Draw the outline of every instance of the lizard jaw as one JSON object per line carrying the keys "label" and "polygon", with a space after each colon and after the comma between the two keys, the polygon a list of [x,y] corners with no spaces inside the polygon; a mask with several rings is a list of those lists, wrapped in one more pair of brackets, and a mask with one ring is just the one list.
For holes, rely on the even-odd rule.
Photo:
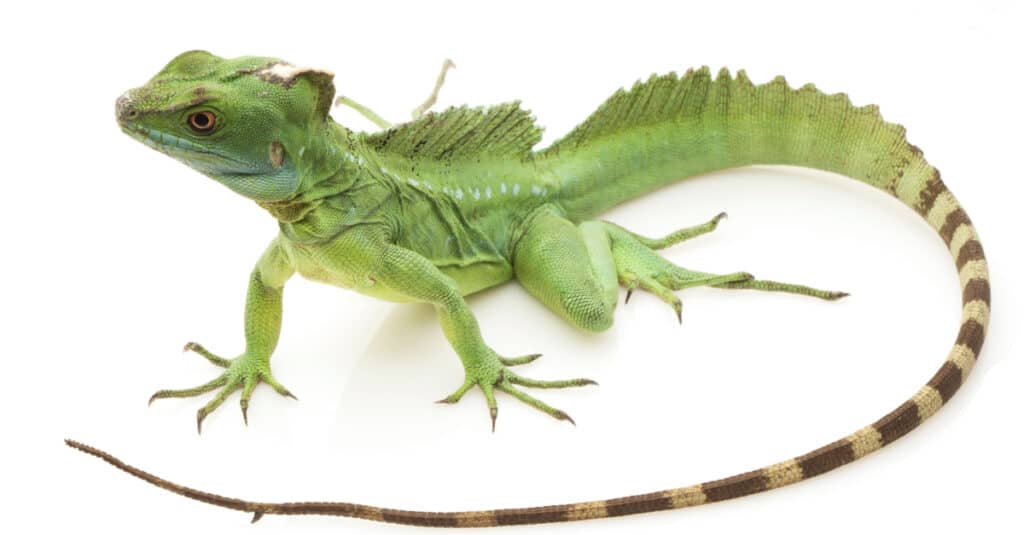
{"label": "lizard jaw", "polygon": [[214,171],[219,173],[244,174],[256,174],[261,171],[247,163],[221,153],[212,151],[185,138],[136,124],[126,124],[122,123],[120,128],[131,137],[153,149],[168,155],[202,171]]}

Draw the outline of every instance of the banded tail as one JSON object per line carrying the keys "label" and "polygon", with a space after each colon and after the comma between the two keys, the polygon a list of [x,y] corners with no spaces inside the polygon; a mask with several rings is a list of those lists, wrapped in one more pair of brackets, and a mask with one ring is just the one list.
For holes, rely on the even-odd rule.
{"label": "banded tail", "polygon": [[909,432],[947,403],[970,373],[981,349],[989,318],[990,292],[987,265],[978,236],[964,210],[917,148],[906,141],[903,127],[883,121],[875,106],[853,107],[845,95],[825,95],[809,85],[794,91],[780,78],[754,87],[741,70],[733,80],[724,70],[713,82],[706,67],[679,78],[673,75],[655,78],[612,96],[597,112],[563,139],[535,156],[563,179],[562,202],[572,219],[583,220],[613,205],[686,176],[754,163],[799,165],[837,172],[873,185],[893,195],[922,215],[946,243],[958,269],[962,293],[962,320],[953,347],[935,374],[908,400],[873,423],[814,451],[765,467],[723,479],[661,491],[606,500],[537,507],[459,512],[418,512],[339,502],[264,503],[229,498],[175,484],[129,465],[102,451],[68,439],[66,445],[97,457],[156,486],[202,502],[253,513],[253,522],[267,514],[309,514],[343,516],[393,523],[435,527],[480,527],[573,521],[675,509],[736,498],[795,483],[829,471],[872,453]]}

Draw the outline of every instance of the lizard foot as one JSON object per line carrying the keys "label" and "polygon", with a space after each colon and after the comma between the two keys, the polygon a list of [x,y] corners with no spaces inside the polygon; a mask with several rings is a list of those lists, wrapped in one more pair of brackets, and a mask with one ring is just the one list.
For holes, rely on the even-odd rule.
{"label": "lizard foot", "polygon": [[560,388],[597,385],[596,381],[584,378],[577,378],[565,380],[538,380],[525,377],[512,372],[508,367],[529,363],[539,358],[541,354],[534,354],[513,358],[503,358],[492,353],[485,366],[467,367],[465,381],[454,393],[438,401],[438,403],[452,404],[457,402],[474,386],[479,387],[483,393],[489,410],[493,433],[499,409],[493,391],[499,390],[559,420],[567,421],[575,425],[573,419],[565,412],[549,405],[520,390],[518,386],[534,388]]}
{"label": "lizard foot", "polygon": [[197,431],[201,433],[203,420],[221,405],[231,393],[237,390],[242,390],[240,403],[243,419],[247,425],[247,410],[254,388],[261,382],[268,384],[280,395],[297,399],[291,392],[275,380],[270,370],[268,358],[245,354],[234,359],[226,359],[213,354],[197,343],[190,342],[184,346],[184,351],[195,352],[217,366],[226,369],[223,373],[212,381],[193,388],[157,391],[149,399],[150,405],[155,399],[192,397],[221,388],[215,398],[197,411]]}
{"label": "lizard foot", "polygon": [[627,289],[625,302],[628,303],[634,291],[639,288],[650,292],[673,308],[678,320],[682,324],[682,301],[672,292],[694,287],[705,286],[727,289],[752,289],[785,292],[832,300],[848,296],[845,292],[826,291],[801,285],[756,279],[748,272],[737,272],[721,275],[688,270],[672,263],[657,254],[653,249],[659,249],[696,235],[714,230],[721,219],[726,215],[722,213],[703,225],[680,230],[662,239],[645,238],[612,224],[607,225],[612,245],[612,253],[619,282]]}
{"label": "lizard foot", "polygon": [[749,281],[753,279],[753,275],[744,272],[740,272],[723,275],[713,275],[689,271],[674,265],[663,259],[656,257],[671,269],[653,271],[643,270],[639,274],[632,270],[624,270],[619,272],[619,280],[628,289],[624,302],[628,304],[633,292],[638,288],[648,291],[672,307],[680,324],[682,323],[682,301],[672,291],[696,286],[728,284]]}

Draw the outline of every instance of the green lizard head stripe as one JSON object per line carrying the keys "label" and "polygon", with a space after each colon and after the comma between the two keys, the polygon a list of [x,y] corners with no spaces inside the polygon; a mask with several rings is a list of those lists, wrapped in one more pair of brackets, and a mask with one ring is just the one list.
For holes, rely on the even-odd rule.
{"label": "green lizard head stripe", "polygon": [[274,58],[250,57],[224,59],[204,51],[190,51],[176,57],[145,85],[127,92],[116,100],[116,113],[119,126],[130,136],[177,159],[245,196],[258,201],[271,202],[289,198],[299,189],[300,179],[295,156],[304,152],[311,137],[318,135],[326,120],[334,92],[331,72],[296,67]]}

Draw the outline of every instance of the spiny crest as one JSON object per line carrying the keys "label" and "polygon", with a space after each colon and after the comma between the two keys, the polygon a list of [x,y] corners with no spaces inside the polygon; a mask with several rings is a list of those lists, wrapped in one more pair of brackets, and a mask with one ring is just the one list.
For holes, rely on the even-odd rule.
{"label": "spiny crest", "polygon": [[529,157],[532,147],[538,143],[541,137],[542,129],[536,125],[534,118],[515,101],[486,108],[453,107],[439,113],[429,113],[414,121],[395,126],[385,131],[363,135],[362,139],[371,148],[380,152],[398,155],[409,158],[422,158],[440,160],[451,160],[477,158],[508,159],[524,159]]}
{"label": "spiny crest", "polygon": [[681,78],[675,72],[664,75],[652,75],[647,81],[637,81],[630,90],[620,89],[609,98],[589,118],[542,152],[548,155],[582,146],[597,139],[641,127],[686,119],[707,119],[724,118],[733,113],[755,110],[759,112],[794,110],[805,105],[845,116],[860,117],[902,137],[903,127],[882,121],[877,106],[854,107],[845,94],[826,95],[810,83],[794,91],[781,75],[766,84],[754,85],[742,69],[737,72],[734,79],[724,67],[713,80],[709,68],[705,66],[697,70],[690,69]]}

